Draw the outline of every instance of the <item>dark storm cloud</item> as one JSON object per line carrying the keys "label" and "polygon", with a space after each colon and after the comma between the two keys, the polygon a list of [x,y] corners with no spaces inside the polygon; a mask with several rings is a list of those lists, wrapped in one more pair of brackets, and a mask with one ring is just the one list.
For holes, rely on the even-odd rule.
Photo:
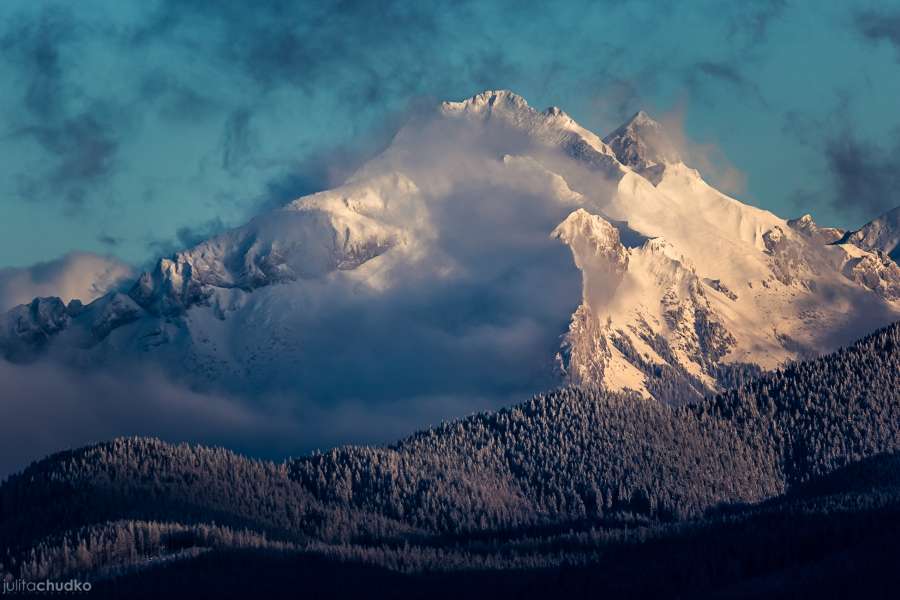
{"label": "dark storm cloud", "polygon": [[[216,60],[238,70],[264,92],[287,86],[298,88],[307,93],[317,93],[323,86],[340,87],[350,78],[354,87],[344,89],[339,101],[360,106],[380,101],[385,87],[409,87],[426,72],[424,62],[416,59],[429,54],[428,39],[436,34],[438,27],[434,10],[427,6],[401,2],[342,2],[335,4],[304,3],[275,1],[254,5],[244,3],[197,0],[185,2],[169,0],[160,3],[148,23],[132,32],[132,40],[139,44],[153,44],[162,41],[189,45],[207,59]],[[391,61],[378,61],[380,53],[396,51]]]}
{"label": "dark storm cloud", "polygon": [[251,126],[252,112],[246,108],[239,108],[231,113],[226,121],[222,149],[222,168],[232,173],[238,173],[251,158],[259,140]]}
{"label": "dark storm cloud", "polygon": [[101,120],[110,115],[113,109],[97,103],[91,110],[69,117],[65,117],[45,125],[32,125],[19,130],[16,134],[30,136],[49,153],[58,159],[57,165],[51,175],[51,182],[63,185],[71,184],[76,186],[90,183],[105,177],[111,172],[119,146],[116,134],[110,124]]}
{"label": "dark storm cloud", "polygon": [[8,20],[6,29],[0,37],[0,47],[6,60],[16,60],[27,77],[23,89],[25,105],[29,111],[45,117],[55,117],[61,110],[61,105],[64,94],[64,84],[62,58],[63,46],[67,45],[81,36],[81,29],[68,11],[46,10],[34,19],[29,19],[23,16]]}
{"label": "dark storm cloud", "polygon": [[[222,124],[217,148],[211,150],[223,172],[238,178],[266,172],[260,198],[244,198],[247,216],[341,182],[366,160],[382,149],[410,115],[437,104],[436,96],[449,97],[460,86],[474,93],[480,87],[511,87],[521,72],[504,51],[492,44],[467,48],[463,53],[449,52],[434,40],[449,37],[453,28],[465,27],[466,36],[486,27],[472,12],[473,3],[461,2],[442,9],[401,1],[324,4],[275,1],[256,5],[235,2],[181,1],[164,0],[155,5],[141,24],[121,34],[121,42],[142,53],[156,49],[189,54],[193,60],[218,74],[231,95],[220,96],[187,81],[173,64],[156,66],[141,78],[141,100],[159,105],[165,118],[185,123],[211,117]],[[342,115],[344,129],[317,145],[299,148],[293,156],[273,156],[263,142],[272,130],[271,113],[286,102],[299,105],[323,103]],[[154,241],[151,247],[172,250],[180,240]],[[435,96],[423,97],[422,89],[432,90]]]}
{"label": "dark storm cloud", "polygon": [[[398,131],[411,120],[426,118],[433,113],[439,102],[436,98],[415,95],[399,110],[386,112],[377,123],[349,141],[315,148],[301,159],[284,163],[279,173],[266,181],[260,194],[242,201],[247,205],[248,218],[280,207],[303,196],[340,185],[370,159],[383,151],[391,142]],[[253,152],[261,147],[257,134],[252,129],[253,116],[247,109],[241,108],[232,113],[224,125],[221,162],[236,171],[253,163]],[[152,237],[145,243],[153,257],[168,256],[242,223],[227,223],[218,217],[177,228],[175,236],[167,238]]]}
{"label": "dark storm cloud", "polygon": [[[727,43],[723,44],[721,52],[688,65],[683,72],[684,85],[689,94],[710,104],[714,102],[710,95],[729,87],[740,98],[750,99],[762,108],[768,110],[769,106],[758,84],[744,73],[749,66],[757,63],[766,44],[771,25],[782,17],[787,5],[786,0],[766,0],[758,2],[721,5],[723,13],[720,22],[725,24],[723,34]],[[670,69],[669,64],[662,69]]]}
{"label": "dark storm cloud", "polygon": [[852,129],[846,128],[826,141],[824,152],[830,174],[835,185],[836,201],[838,207],[846,212],[852,212],[873,218],[900,205],[900,130],[896,131],[894,136],[895,142],[892,147],[884,147],[857,136]]}
{"label": "dark storm cloud", "polygon": [[897,52],[897,58],[900,62],[900,9],[888,10],[870,10],[860,11],[854,14],[854,25],[858,33],[866,39],[874,43],[885,41],[891,44]]}
{"label": "dark storm cloud", "polygon": [[149,70],[141,76],[138,85],[138,94],[144,103],[149,105],[156,104],[160,115],[166,119],[181,124],[211,117],[218,113],[222,108],[220,102],[185,82],[182,78],[161,68],[157,67]]}
{"label": "dark storm cloud", "polygon": [[473,92],[491,87],[500,88],[507,88],[512,86],[508,83],[519,77],[521,73],[521,69],[510,61],[508,57],[499,49],[490,49],[470,60],[467,65],[468,73],[475,86]]}
{"label": "dark storm cloud", "polygon": [[182,248],[190,247],[221,232],[226,228],[221,219],[216,218],[193,227],[187,226],[182,227],[177,230],[177,239]]}
{"label": "dark storm cloud", "polygon": [[122,239],[111,235],[106,233],[101,233],[97,238],[100,243],[111,248],[118,246],[122,241]]}
{"label": "dark storm cloud", "polygon": [[80,208],[92,187],[107,178],[113,171],[115,159],[119,151],[119,131],[124,115],[118,106],[111,102],[98,100],[83,102],[83,107],[72,109],[68,100],[74,97],[84,100],[84,92],[67,79],[66,72],[72,65],[73,50],[85,36],[85,27],[67,11],[47,9],[32,19],[22,16],[9,20],[0,40],[0,45],[5,61],[17,67],[17,75],[23,79],[21,101],[21,119],[12,122],[4,133],[11,138],[28,138],[41,147],[48,155],[53,166],[45,173],[22,175],[18,190],[27,194],[27,200],[42,200],[48,197],[62,197],[67,201],[69,210]]}
{"label": "dark storm cloud", "polygon": [[731,17],[729,25],[729,35],[734,36],[743,36],[749,45],[754,45],[763,42],[768,34],[771,24],[781,17],[787,7],[787,0],[761,0],[757,2],[738,3],[736,13]]}
{"label": "dark storm cloud", "polygon": [[[431,113],[438,102],[435,98],[413,97],[402,109],[384,114],[377,124],[349,142],[316,148],[301,159],[285,163],[280,173],[266,181],[260,194],[244,201],[248,218],[282,206],[298,198],[341,184],[369,159],[378,154],[389,144],[398,130],[408,121]],[[252,128],[252,113],[245,108],[239,108],[227,118],[223,129],[222,164],[232,173],[254,165],[254,153],[262,147],[259,138]],[[170,256],[176,252],[193,246],[240,223],[228,224],[219,217],[177,228],[175,237],[165,239],[153,238],[146,243],[153,258],[160,256]]]}
{"label": "dark storm cloud", "polygon": [[722,61],[701,61],[690,66],[687,70],[685,76],[686,87],[696,93],[702,88],[705,93],[710,85],[715,89],[720,89],[722,84],[732,87],[739,94],[745,97],[751,98],[761,106],[767,107],[767,103],[762,95],[758,86],[744,75],[741,66],[742,62],[738,60]]}
{"label": "dark storm cloud", "polygon": [[894,129],[886,144],[880,144],[859,134],[852,113],[852,96],[846,93],[838,93],[834,108],[821,119],[790,111],[784,115],[783,131],[821,154],[828,186],[820,190],[799,190],[794,193],[796,200],[815,198],[828,202],[839,212],[866,222],[900,205],[900,128]]}
{"label": "dark storm cloud", "polygon": [[[205,149],[208,155],[219,155],[222,171],[227,175],[269,179],[262,189],[273,194],[263,199],[245,198],[247,215],[320,188],[347,174],[391,135],[378,131],[375,143],[351,144],[346,133],[338,134],[324,147],[306,147],[304,155],[285,157],[258,152],[260,137],[254,115],[268,114],[285,99],[271,100],[273,93],[290,92],[297,104],[326,100],[347,116],[357,135],[372,133],[368,116],[380,113],[379,128],[399,122],[392,116],[426,77],[474,77],[485,84],[511,66],[499,51],[476,50],[456,69],[431,46],[439,18],[431,8],[396,2],[378,4],[346,2],[335,6],[312,3],[272,2],[257,6],[240,3],[162,1],[149,9],[150,18],[131,26],[104,26],[89,14],[57,8],[21,13],[6,22],[0,41],[3,59],[21,81],[20,110],[7,114],[3,135],[8,140],[31,140],[45,155],[37,170],[17,173],[11,181],[22,200],[64,199],[65,211],[90,214],[99,199],[118,204],[128,200],[114,193],[112,179],[127,169],[143,123],[151,113],[180,128],[203,122],[224,124],[217,146]],[[78,67],[88,43],[127,63],[137,61],[140,67],[113,86],[83,80],[92,73]],[[227,94],[211,90],[208,81],[190,77],[180,56],[189,56],[194,69],[210,71],[223,80]],[[162,53],[163,58],[148,60],[155,53]],[[198,160],[197,171],[207,168]],[[458,5],[457,16],[466,10]]]}
{"label": "dark storm cloud", "polygon": [[306,154],[303,158],[286,164],[280,173],[266,182],[263,192],[249,203],[251,207],[250,213],[255,214],[279,207],[302,196],[340,185],[360,167],[385,149],[403,126],[412,120],[431,114],[439,103],[435,97],[413,96],[398,110],[385,112],[373,126],[346,142],[323,145]]}
{"label": "dark storm cloud", "polygon": [[598,90],[593,96],[592,103],[592,111],[596,113],[599,121],[605,125],[604,134],[614,129],[639,109],[644,107],[644,99],[640,91],[640,87],[635,80],[612,76],[606,79],[602,90]]}
{"label": "dark storm cloud", "polygon": [[695,66],[698,71],[704,74],[730,83],[740,87],[746,84],[746,80],[735,65],[724,62],[698,62]]}
{"label": "dark storm cloud", "polygon": [[155,262],[158,257],[169,257],[180,251],[190,248],[228,229],[228,225],[219,217],[195,224],[182,226],[177,229],[174,238],[162,239],[152,239],[146,244],[152,255],[151,263]]}

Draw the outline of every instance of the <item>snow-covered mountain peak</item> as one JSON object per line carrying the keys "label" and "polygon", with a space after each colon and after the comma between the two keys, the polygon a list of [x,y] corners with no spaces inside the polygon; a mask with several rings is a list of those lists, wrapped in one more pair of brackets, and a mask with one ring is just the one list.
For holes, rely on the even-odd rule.
{"label": "snow-covered mountain peak", "polygon": [[445,114],[452,114],[489,115],[499,113],[517,113],[535,117],[540,116],[563,123],[573,121],[569,115],[559,107],[555,106],[548,107],[542,112],[535,109],[521,96],[509,90],[487,90],[461,101],[446,101],[441,103],[440,111]]}
{"label": "snow-covered mountain peak", "polygon": [[526,100],[521,96],[509,90],[486,90],[465,100],[456,102],[450,101],[441,103],[442,110],[449,112],[490,112],[496,110],[525,110],[530,108]]}
{"label": "snow-covered mountain peak", "polygon": [[[489,132],[490,143],[495,143],[499,140],[516,140],[518,136],[525,136],[532,142],[537,142],[544,146],[561,150],[567,155],[609,176],[621,175],[621,167],[612,149],[593,132],[583,127],[558,107],[550,107],[542,112],[534,109],[520,96],[507,90],[483,92],[463,101],[442,103],[439,114],[450,119],[467,119],[494,129]],[[397,137],[402,140],[416,137],[419,127],[418,123],[415,131],[404,131]]]}
{"label": "snow-covered mountain peak", "polygon": [[645,111],[639,111],[624,124],[607,136],[603,140],[613,151],[620,162],[642,174],[654,183],[658,182],[667,165],[681,162],[681,158],[675,145],[661,124],[654,120]]}
{"label": "snow-covered mountain peak", "polygon": [[596,254],[612,251],[618,251],[620,240],[618,230],[600,216],[591,214],[583,208],[579,208],[571,213],[553,232],[553,236],[569,244],[574,243],[578,240],[586,241],[591,249],[591,253]]}
{"label": "snow-covered mountain peak", "polygon": [[639,110],[623,125],[632,129],[649,128],[661,129],[662,127],[658,122],[653,119],[643,110]]}
{"label": "snow-covered mountain peak", "polygon": [[[108,365],[122,358],[156,361],[195,383],[256,390],[279,389],[335,400],[432,393],[437,397],[481,393],[485,385],[531,393],[559,383],[559,372],[572,383],[634,389],[644,396],[680,402],[717,389],[728,370],[749,362],[768,369],[808,353],[829,350],[900,317],[900,268],[886,257],[851,244],[833,244],[837,231],[818,227],[808,215],[790,222],[719,192],[683,163],[661,125],[641,111],[607,138],[611,146],[556,107],[539,113],[512,91],[488,91],[414,118],[382,153],[365,164],[343,185],[304,197],[160,261],[125,294],[109,294],[83,307],[46,299],[19,307],[0,320],[0,355],[29,356],[28,348],[46,348],[79,364]],[[891,244],[892,222],[888,216],[853,239]],[[554,373],[552,359],[558,349],[560,371]]]}

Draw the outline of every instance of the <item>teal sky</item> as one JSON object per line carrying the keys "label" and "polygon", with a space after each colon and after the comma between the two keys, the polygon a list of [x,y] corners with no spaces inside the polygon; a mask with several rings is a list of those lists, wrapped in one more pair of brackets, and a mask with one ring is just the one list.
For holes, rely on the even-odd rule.
{"label": "teal sky", "polygon": [[[683,123],[685,135],[711,160],[707,176],[741,199],[788,217],[810,212],[820,223],[854,228],[900,202],[900,2],[485,2],[303,2],[123,1],[44,2],[4,0],[0,12],[0,267],[24,266],[75,251],[110,254],[137,265],[244,219],[266,207],[332,185],[385,143],[411,110],[445,99],[460,99],[486,89],[511,88],[539,109],[555,104],[601,136],[639,109]],[[738,170],[738,185],[721,175]]]}

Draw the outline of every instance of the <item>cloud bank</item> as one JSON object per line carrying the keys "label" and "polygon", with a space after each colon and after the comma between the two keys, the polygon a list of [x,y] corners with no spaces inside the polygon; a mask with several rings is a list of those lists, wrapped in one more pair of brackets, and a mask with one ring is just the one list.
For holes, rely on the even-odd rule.
{"label": "cloud bank", "polygon": [[25,268],[10,268],[0,269],[0,312],[4,312],[16,305],[27,303],[36,297],[58,296],[66,303],[73,299],[78,299],[86,304],[121,285],[129,283],[135,274],[130,266],[114,258],[88,253],[72,253],[55,260],[38,264]]}
{"label": "cloud bank", "polygon": [[133,365],[113,373],[87,372],[48,361],[16,366],[0,359],[0,379],[3,383],[0,395],[0,417],[3,433],[0,437],[0,479],[27,466],[30,462],[57,451],[107,440],[114,437],[135,435],[161,437],[170,441],[184,441],[240,447],[259,455],[277,455],[291,448],[291,440],[300,431],[296,423],[265,413],[263,409],[250,410],[231,398],[195,392],[171,382],[169,378],[151,368]]}
{"label": "cloud bank", "polygon": [[[338,208],[359,202],[361,214],[374,214],[381,227],[401,226],[406,241],[358,269],[305,276],[294,282],[268,285],[251,291],[223,290],[205,306],[197,306],[183,319],[150,319],[118,329],[94,349],[54,345],[45,358],[29,365],[3,365],[0,380],[12,382],[4,392],[2,419],[19,432],[43,426],[45,433],[29,441],[10,441],[8,468],[17,468],[27,457],[116,435],[149,434],[175,439],[221,443],[264,456],[280,456],[343,443],[383,443],[431,424],[479,410],[499,408],[560,383],[553,359],[581,296],[581,276],[567,247],[549,235],[568,214],[579,196],[532,159],[505,153],[535,148],[530,137],[495,120],[423,118],[405,129],[372,169],[414,181],[409,197],[391,187],[382,204],[373,200],[370,188],[346,201],[336,196]],[[282,214],[260,218],[252,239],[267,239],[270,224],[285,249],[294,244],[318,244],[317,229],[293,228]],[[593,178],[592,192],[606,194],[602,179]],[[19,281],[33,278],[31,270],[17,272]],[[166,341],[142,347],[145,339]],[[75,270],[44,267],[54,273]],[[354,179],[365,182],[366,170]],[[196,233],[184,232],[183,243]]]}

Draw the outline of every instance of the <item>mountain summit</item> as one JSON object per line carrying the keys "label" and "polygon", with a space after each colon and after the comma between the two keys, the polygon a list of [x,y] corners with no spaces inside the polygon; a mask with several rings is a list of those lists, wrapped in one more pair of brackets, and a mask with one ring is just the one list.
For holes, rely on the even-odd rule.
{"label": "mountain summit", "polygon": [[673,403],[690,402],[747,372],[834,349],[900,317],[900,267],[875,253],[820,232],[808,218],[791,222],[722,194],[684,163],[663,127],[641,111],[603,140],[555,107],[539,112],[510,91],[489,91],[460,102],[448,102],[404,127],[385,151],[368,162],[341,186],[304,197],[160,261],[125,294],[113,292],[85,306],[44,298],[10,311],[0,325],[0,351],[11,359],[28,360],[43,356],[112,373],[122,364],[153,364],[198,389],[215,388],[237,393],[288,392],[311,421],[342,410],[411,415],[418,425],[458,413],[458,398],[478,398],[482,409],[564,383],[623,390]]}
{"label": "mountain summit", "polygon": [[663,126],[643,111],[639,111],[624,124],[602,140],[613,150],[621,163],[644,175],[654,183],[658,182],[666,165],[682,162],[674,143],[664,130]]}

